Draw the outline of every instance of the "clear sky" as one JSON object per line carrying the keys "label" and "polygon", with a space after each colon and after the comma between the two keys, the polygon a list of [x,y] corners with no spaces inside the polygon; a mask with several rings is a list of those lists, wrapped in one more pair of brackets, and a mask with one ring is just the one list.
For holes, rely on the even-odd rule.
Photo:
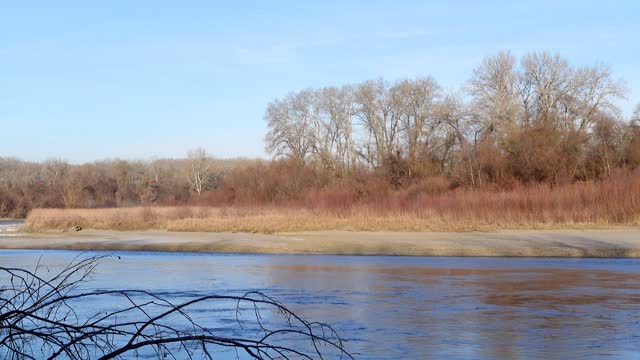
{"label": "clear sky", "polygon": [[183,157],[188,149],[201,145],[218,157],[266,157],[263,142],[264,131],[263,114],[267,102],[301,88],[348,84],[381,77],[388,79],[433,75],[445,88],[454,90],[465,82],[483,57],[508,49],[518,57],[531,50],[558,52],[576,65],[610,64],[615,77],[625,78],[630,86],[629,100],[619,103],[627,116],[640,98],[640,1],[560,1],[371,1],[188,1],[135,0],[71,1],[0,1],[0,156],[15,156],[32,161],[56,156],[77,162],[108,158]]}

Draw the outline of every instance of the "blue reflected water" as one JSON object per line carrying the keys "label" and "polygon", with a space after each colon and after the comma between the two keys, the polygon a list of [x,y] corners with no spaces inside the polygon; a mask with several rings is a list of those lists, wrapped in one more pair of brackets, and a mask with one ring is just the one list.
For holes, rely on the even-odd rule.
{"label": "blue reflected water", "polygon": [[[121,252],[101,263],[95,276],[87,286],[101,289],[136,288],[159,292],[177,301],[188,294],[238,294],[250,290],[262,291],[277,299],[305,318],[331,323],[349,341],[348,349],[361,354],[358,359],[442,359],[607,358],[640,359],[640,260],[628,259],[456,258],[253,255],[234,255],[134,252]],[[52,269],[65,265],[80,253],[72,251],[1,250],[0,264],[7,266],[33,267],[39,258]],[[219,315],[214,313],[222,309],[201,309],[197,316],[201,322]],[[106,301],[86,303],[86,312],[114,306]],[[221,358],[235,358],[235,354],[224,354]]]}

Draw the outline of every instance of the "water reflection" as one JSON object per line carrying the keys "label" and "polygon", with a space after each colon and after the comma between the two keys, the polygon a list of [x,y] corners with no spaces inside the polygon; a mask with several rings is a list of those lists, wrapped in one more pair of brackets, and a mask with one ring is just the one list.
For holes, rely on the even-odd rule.
{"label": "water reflection", "polygon": [[[254,289],[267,292],[284,302],[306,318],[331,322],[351,341],[350,348],[364,359],[408,358],[423,359],[448,359],[593,358],[640,358],[640,261],[631,259],[507,259],[299,256],[170,254],[164,253],[120,253],[120,258],[108,259],[100,268],[91,286],[105,288],[141,288],[178,295],[190,291],[231,293]],[[22,265],[33,264],[41,254],[48,264],[64,264],[78,253],[61,251],[0,251],[0,264]]]}

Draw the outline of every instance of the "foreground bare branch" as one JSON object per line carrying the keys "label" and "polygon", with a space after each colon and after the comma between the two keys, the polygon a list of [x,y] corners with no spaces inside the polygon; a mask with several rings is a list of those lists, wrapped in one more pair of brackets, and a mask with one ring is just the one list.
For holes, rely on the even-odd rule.
{"label": "foreground bare branch", "polygon": [[[104,255],[77,259],[47,279],[39,274],[48,269],[39,263],[34,270],[0,267],[0,359],[118,359],[142,356],[161,359],[194,358],[213,359],[213,355],[226,349],[234,349],[237,357],[242,356],[255,359],[304,359],[353,358],[345,349],[343,340],[328,324],[306,321],[274,299],[260,292],[248,292],[240,296],[185,294],[189,300],[174,303],[163,296],[144,290],[83,290],[81,285],[85,284]],[[87,314],[87,306],[104,300],[115,307]],[[216,319],[208,316],[221,310],[231,310],[231,319]],[[227,324],[222,331],[211,325],[221,320]],[[207,314],[206,324],[196,317]]]}

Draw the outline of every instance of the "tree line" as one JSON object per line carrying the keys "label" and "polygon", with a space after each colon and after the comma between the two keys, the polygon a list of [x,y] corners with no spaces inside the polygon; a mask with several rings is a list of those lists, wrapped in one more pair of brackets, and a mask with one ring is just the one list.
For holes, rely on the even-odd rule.
{"label": "tree line", "polygon": [[268,131],[265,137],[266,148],[274,160],[214,160],[202,147],[189,151],[185,159],[164,159],[144,161],[109,160],[77,165],[56,158],[36,163],[0,157],[0,216],[24,216],[33,207],[110,207],[146,204],[175,205],[181,204],[228,205],[279,203],[315,204],[314,196],[328,197],[339,203],[378,199],[398,191],[408,191],[416,196],[455,189],[510,188],[518,184],[547,183],[553,186],[578,181],[603,180],[620,171],[630,172],[640,167],[640,103],[630,118],[625,118],[617,104],[628,94],[627,83],[614,77],[606,65],[576,67],[557,54],[534,52],[517,59],[507,51],[485,58],[473,71],[471,79],[456,92],[445,91],[433,77],[399,80],[391,83],[381,79],[366,81],[358,84],[297,91],[268,104],[264,116]]}
{"label": "tree line", "polygon": [[623,119],[616,103],[627,95],[627,86],[623,80],[614,79],[609,68],[603,65],[580,67],[571,66],[563,57],[545,52],[530,53],[518,60],[508,52],[501,52],[484,60],[473,72],[472,77],[459,92],[445,92],[433,77],[402,80],[390,83],[381,79],[366,81],[359,84],[298,91],[269,103],[265,117],[269,130],[266,138],[267,148],[274,156],[322,168],[340,177],[349,176],[363,168],[371,170],[386,170],[389,181],[398,186],[429,176],[449,176],[467,187],[474,188],[490,183],[545,181],[554,183],[601,178],[610,175],[613,168],[636,168],[640,162],[640,104],[632,119]]}
{"label": "tree line", "polygon": [[13,158],[0,158],[0,217],[24,217],[31,208],[119,207],[153,203],[171,205],[188,203],[192,197],[196,198],[205,190],[215,190],[220,186],[224,175],[232,168],[246,160],[216,160],[209,156],[204,149],[199,148],[189,152],[186,159],[161,159],[144,161],[106,160],[78,165],[71,164],[63,159],[49,159],[42,162],[28,162]]}

